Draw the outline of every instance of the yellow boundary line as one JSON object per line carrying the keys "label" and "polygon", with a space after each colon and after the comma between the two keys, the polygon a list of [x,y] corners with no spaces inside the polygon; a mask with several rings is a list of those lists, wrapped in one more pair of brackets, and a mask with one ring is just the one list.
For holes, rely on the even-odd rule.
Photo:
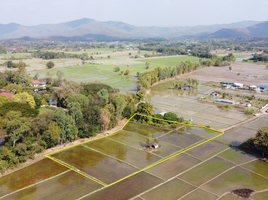
{"label": "yellow boundary line", "polygon": [[[224,134],[224,132],[222,131],[211,128],[209,128],[205,126],[190,124],[188,124],[177,122],[161,119],[149,116],[143,115],[144,114],[135,113],[123,126],[122,128],[118,130],[104,136],[88,141],[82,142],[78,144],[73,145],[57,151],[47,154],[46,157],[70,169],[94,181],[102,185],[103,186],[108,187],[113,185],[126,179],[139,173],[157,165],[164,162],[181,154],[194,148],[199,146],[216,138]],[[190,126],[199,127],[215,131],[220,133],[222,133],[214,137],[200,143],[176,154],[158,162],[145,168],[138,171],[132,174],[112,183],[108,185],[105,184],[93,178],[88,176],[83,173],[72,168],[50,157],[50,155],[79,145],[90,142],[107,137],[117,132],[122,130],[131,119],[137,115],[138,115],[155,119],[168,122],[180,124]]]}

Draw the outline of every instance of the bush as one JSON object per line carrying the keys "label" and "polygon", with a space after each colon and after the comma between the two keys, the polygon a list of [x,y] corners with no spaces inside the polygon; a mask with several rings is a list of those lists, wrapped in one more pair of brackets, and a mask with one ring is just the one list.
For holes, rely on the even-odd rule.
{"label": "bush", "polygon": [[29,156],[30,159],[34,159],[35,157],[35,153],[33,151]]}
{"label": "bush", "polygon": [[47,66],[48,69],[50,69],[54,67],[56,65],[51,61],[49,61],[46,66]]}
{"label": "bush", "polygon": [[26,158],[24,156],[20,156],[18,157],[19,161],[20,162],[26,162]]}
{"label": "bush", "polygon": [[124,74],[125,75],[129,75],[130,71],[128,70],[126,70]]}
{"label": "bush", "polygon": [[177,121],[177,117],[178,118],[176,114],[171,112],[166,113],[164,115],[164,119],[170,121]]}
{"label": "bush", "polygon": [[119,67],[115,67],[114,70],[114,72],[119,72],[120,70],[120,68]]}

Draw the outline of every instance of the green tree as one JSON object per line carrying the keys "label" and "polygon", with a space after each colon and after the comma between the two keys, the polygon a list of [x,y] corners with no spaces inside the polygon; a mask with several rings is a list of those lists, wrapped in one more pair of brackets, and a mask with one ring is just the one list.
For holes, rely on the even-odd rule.
{"label": "green tree", "polygon": [[71,102],[73,103],[69,103],[68,105],[69,111],[69,113],[74,119],[76,125],[81,118],[82,120],[83,115],[81,109],[81,105],[77,102]]}
{"label": "green tree", "polygon": [[153,106],[154,105],[152,105],[148,102],[144,102],[146,103],[140,103],[137,108],[137,113],[144,114],[142,115],[152,116],[154,115]]}
{"label": "green tree", "polygon": [[33,109],[36,105],[36,104],[33,96],[32,96],[26,92],[24,92],[22,93],[17,94],[13,97],[13,101],[18,102],[25,103],[29,104]]}
{"label": "green tree", "polygon": [[102,101],[106,104],[108,103],[109,93],[107,89],[101,89],[101,90],[97,92],[97,94]]}
{"label": "green tree", "polygon": [[60,138],[61,136],[61,144],[69,141],[70,142],[76,139],[78,131],[76,127],[74,125],[74,121],[72,117],[70,116],[66,116],[64,111],[62,108],[58,108],[53,114],[53,116],[56,120],[61,129]]}
{"label": "green tree", "polygon": [[164,114],[164,119],[170,121],[177,121],[177,114],[170,112],[168,112]]}
{"label": "green tree", "polygon": [[67,104],[78,102],[79,103],[82,108],[83,106],[83,108],[88,106],[89,104],[89,98],[86,96],[82,94],[71,94],[73,95],[69,95],[66,100]]}
{"label": "green tree", "polygon": [[6,96],[4,95],[2,96],[0,96],[0,106],[6,103],[8,103],[12,102],[12,100]]}
{"label": "green tree", "polygon": [[260,149],[261,147],[262,153],[263,158],[264,156],[265,151],[267,151],[268,145],[268,127],[263,127],[259,129],[257,133],[253,138],[252,136],[252,139],[255,145],[259,147]]}
{"label": "green tree", "polygon": [[21,112],[17,111],[11,111],[7,113],[4,120],[6,124],[6,126],[8,130],[8,134],[9,134],[11,139],[13,142],[13,147],[15,147],[15,143],[20,139],[24,137],[30,129],[30,122],[27,118],[23,117],[22,116]]}
{"label": "green tree", "polygon": [[10,68],[12,68],[13,64],[12,61],[8,61],[7,63],[7,67]]}
{"label": "green tree", "polygon": [[27,64],[23,63],[24,62],[20,59],[18,66],[18,69],[20,73],[26,73],[26,65]]}
{"label": "green tree", "polygon": [[123,110],[126,105],[126,103],[125,98],[123,94],[117,94],[114,96],[113,103],[114,104],[116,111],[116,116],[118,122],[121,119]]}
{"label": "green tree", "polygon": [[46,64],[46,65],[48,69],[50,69],[54,67],[55,66],[54,62],[50,61]]}

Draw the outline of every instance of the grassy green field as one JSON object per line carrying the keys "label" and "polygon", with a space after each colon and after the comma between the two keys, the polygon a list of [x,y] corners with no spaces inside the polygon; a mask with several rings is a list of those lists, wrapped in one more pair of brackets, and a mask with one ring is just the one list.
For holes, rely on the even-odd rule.
{"label": "grassy green field", "polygon": [[[28,73],[33,77],[37,72],[41,78],[44,78],[47,72],[48,72],[54,76],[59,69],[64,73],[64,78],[70,81],[83,82],[88,82],[99,81],[107,84],[113,87],[121,89],[122,92],[126,92],[135,91],[137,83],[136,76],[137,72],[141,73],[146,71],[155,69],[157,67],[165,67],[177,65],[179,63],[186,60],[198,62],[198,58],[187,56],[181,56],[162,58],[146,59],[138,60],[132,59],[128,57],[127,52],[123,56],[119,58],[115,57],[110,59],[100,59],[96,61],[104,64],[90,64],[74,66],[58,67],[51,69],[47,69],[31,71]],[[119,67],[121,72],[122,71],[130,70],[130,74],[128,76],[120,75],[120,72],[114,72],[114,67]],[[151,65],[149,69],[145,69],[145,62],[151,62]]]}
{"label": "grassy green field", "polygon": [[54,109],[52,108],[41,107],[40,109],[39,107],[39,114],[45,113],[48,112],[54,112]]}

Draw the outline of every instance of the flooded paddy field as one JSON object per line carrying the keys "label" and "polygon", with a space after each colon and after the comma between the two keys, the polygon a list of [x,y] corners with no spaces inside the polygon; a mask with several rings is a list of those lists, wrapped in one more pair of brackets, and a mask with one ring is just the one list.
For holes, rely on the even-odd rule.
{"label": "flooded paddy field", "polygon": [[257,132],[256,130],[240,127],[239,127],[232,130],[225,132],[225,134],[217,138],[216,140],[218,140],[222,142],[236,146],[238,146],[243,143],[247,141],[247,140],[253,136],[255,136]]}
{"label": "flooded paddy field", "polygon": [[258,120],[245,125],[243,127],[251,129],[256,130],[256,131],[262,127],[267,126],[268,124],[268,116],[265,116],[258,119]]}
{"label": "flooded paddy field", "polygon": [[156,162],[162,158],[160,157],[155,155],[148,152],[147,152],[133,148],[106,138],[102,139],[87,143],[85,145],[98,151],[114,157],[120,160],[125,161],[139,168],[143,168],[152,164]]}
{"label": "flooded paddy field", "polygon": [[170,132],[170,130],[166,129],[153,127],[149,125],[142,124],[129,122],[123,129],[123,130],[131,132],[137,133],[139,134],[147,137],[147,136],[151,135],[155,138],[156,138],[163,135],[168,132]]}
{"label": "flooded paddy field", "polygon": [[68,170],[67,168],[47,158],[44,159],[39,161],[29,166],[16,171],[11,174],[8,174],[0,178],[0,197],[20,189],[44,180],[48,178],[52,177],[60,173],[64,172]]}
{"label": "flooded paddy field", "polygon": [[189,194],[182,198],[182,200],[194,200],[199,199],[212,200],[216,200],[217,198],[217,196],[210,193],[203,191],[205,190],[198,189],[193,192]]}
{"label": "flooded paddy field", "polygon": [[186,152],[189,154],[203,160],[208,158],[228,148],[228,146],[222,144],[217,142],[211,141],[209,141]]}
{"label": "flooded paddy field", "polygon": [[160,177],[166,180],[171,178],[177,175],[187,169],[195,165],[201,161],[197,159],[192,157],[185,154],[181,154],[177,156],[168,160],[153,167],[147,170],[147,171]]}
{"label": "flooded paddy field", "polygon": [[[209,141],[194,148],[171,158],[169,157],[205,140],[201,137],[212,137],[218,132],[196,127],[185,127],[180,130],[172,130],[156,128],[147,125],[132,122],[127,125],[124,130],[115,133],[107,137],[82,144],[51,155],[54,158],[106,184],[112,184],[106,187],[49,159],[44,159],[29,166],[0,178],[0,198],[7,199],[59,199],[120,200],[130,199],[135,200],[168,199],[181,199],[185,200],[198,199],[215,200],[225,193],[238,188],[246,188],[261,191],[268,188],[267,162],[260,160],[256,157],[215,141]],[[150,151],[145,150],[147,136],[146,131],[159,139],[160,148]],[[253,199],[265,199],[267,193],[254,194]],[[150,167],[134,175],[130,175],[146,167]],[[228,194],[222,197],[232,199],[233,195]]]}
{"label": "flooded paddy field", "polygon": [[[228,169],[235,165],[233,165],[233,164],[220,158],[216,157],[215,157],[210,160],[196,167],[180,176],[178,177],[194,185],[199,186],[214,177]],[[205,173],[205,177],[204,175]]]}
{"label": "flooded paddy field", "polygon": [[12,194],[2,199],[20,199],[24,200],[29,199],[49,199],[47,200],[54,199],[75,199],[86,194],[102,187],[101,185],[77,173],[73,171],[68,171],[68,172],[49,180],[25,189]]}
{"label": "flooded paddy field", "polygon": [[236,124],[249,118],[250,116],[238,111],[234,110],[225,110],[221,108],[217,108],[218,104],[215,104],[203,101],[198,100],[198,96],[199,97],[212,93],[213,91],[221,89],[205,85],[202,85],[195,89],[189,91],[173,90],[173,82],[177,81],[171,81],[161,84],[157,85],[153,87],[150,95],[151,99],[151,102],[156,109],[162,112],[172,112],[176,113],[180,117],[184,117],[185,120],[191,120],[195,124],[212,127],[218,129],[223,129]]}
{"label": "flooded paddy field", "polygon": [[52,157],[64,162],[73,167],[105,183],[106,184],[110,184],[116,181],[137,171],[139,171],[134,167],[122,162],[104,155],[100,153],[87,148],[82,146],[78,146],[71,148],[53,155]]}
{"label": "flooded paddy field", "polygon": [[157,200],[170,199],[177,199],[181,197],[189,192],[194,189],[195,189],[195,187],[184,182],[176,178],[152,190],[141,196],[144,199],[153,199]]}
{"label": "flooded paddy field", "polygon": [[210,182],[202,186],[201,189],[204,189],[212,192],[219,195],[232,190],[235,188],[236,189],[243,188],[247,188],[258,191],[262,190],[267,189],[268,185],[268,179],[244,169],[240,167],[236,167],[228,171]]}
{"label": "flooded paddy field", "polygon": [[116,184],[104,189],[90,195],[82,199],[87,200],[124,200],[129,199],[136,196],[145,191],[163,182],[162,180],[156,177],[144,172],[135,175]]}
{"label": "flooded paddy field", "polygon": [[202,138],[194,136],[195,135],[188,134],[181,132],[177,131],[173,131],[173,132],[167,134],[162,137],[160,137],[160,140],[177,146],[182,148],[186,148],[187,147],[203,140]]}

